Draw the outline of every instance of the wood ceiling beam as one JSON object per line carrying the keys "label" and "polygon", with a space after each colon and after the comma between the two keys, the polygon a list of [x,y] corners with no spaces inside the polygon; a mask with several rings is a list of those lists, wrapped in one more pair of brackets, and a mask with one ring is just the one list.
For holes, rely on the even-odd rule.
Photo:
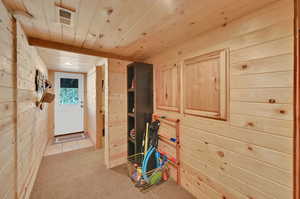
{"label": "wood ceiling beam", "polygon": [[129,57],[116,54],[107,52],[92,50],[93,49],[82,48],[66,44],[62,43],[45,40],[32,37],[28,37],[28,41],[30,45],[40,47],[59,50],[65,51],[82,54],[87,55],[95,56],[99,57],[108,58],[118,59],[128,61],[139,61],[131,57]]}

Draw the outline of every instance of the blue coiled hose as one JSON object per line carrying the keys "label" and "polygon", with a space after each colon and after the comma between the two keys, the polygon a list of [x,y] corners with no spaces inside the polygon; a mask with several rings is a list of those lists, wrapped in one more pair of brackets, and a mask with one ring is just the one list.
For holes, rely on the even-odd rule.
{"label": "blue coiled hose", "polygon": [[151,146],[147,152],[144,158],[144,160],[142,164],[142,171],[144,180],[148,183],[149,181],[149,179],[147,175],[147,166],[150,158],[153,153],[155,152],[156,164],[156,168],[157,168],[161,167],[160,162],[160,153],[156,151],[156,148],[152,146]]}

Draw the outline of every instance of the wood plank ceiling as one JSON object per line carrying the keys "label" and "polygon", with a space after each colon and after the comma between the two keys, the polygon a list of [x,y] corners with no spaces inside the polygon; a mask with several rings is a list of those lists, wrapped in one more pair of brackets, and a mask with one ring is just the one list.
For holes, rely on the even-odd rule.
{"label": "wood plank ceiling", "polygon": [[[224,26],[231,21],[242,16],[267,4],[276,0],[262,0],[258,1],[244,0],[3,0],[7,7],[17,14],[27,35],[32,37],[69,44],[79,47],[108,52],[137,59],[145,59],[166,49],[218,26]],[[74,26],[71,28],[58,23],[57,14],[56,3],[76,10],[74,20]],[[23,14],[25,13],[32,15],[33,17]]]}
{"label": "wood plank ceiling", "polygon": [[38,47],[38,52],[42,59],[50,70],[62,71],[73,72],[87,72],[95,66],[103,65],[103,64],[105,60],[102,58],[94,56],[85,55],[63,51],[51,49],[41,48]]}

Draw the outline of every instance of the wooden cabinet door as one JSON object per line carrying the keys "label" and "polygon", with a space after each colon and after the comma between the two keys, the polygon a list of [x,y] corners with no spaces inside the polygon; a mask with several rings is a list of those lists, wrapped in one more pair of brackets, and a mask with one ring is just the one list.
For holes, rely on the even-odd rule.
{"label": "wooden cabinet door", "polygon": [[162,67],[158,67],[156,71],[156,92],[157,108],[160,109],[168,110],[173,111],[179,111],[180,103],[180,69],[179,64],[170,64],[172,65],[167,65]]}
{"label": "wooden cabinet door", "polygon": [[227,64],[227,54],[227,50],[220,50],[207,54],[199,56],[189,59],[185,60],[183,66],[183,103],[184,113],[199,116],[209,117],[213,118],[222,119],[226,119],[227,87]]}

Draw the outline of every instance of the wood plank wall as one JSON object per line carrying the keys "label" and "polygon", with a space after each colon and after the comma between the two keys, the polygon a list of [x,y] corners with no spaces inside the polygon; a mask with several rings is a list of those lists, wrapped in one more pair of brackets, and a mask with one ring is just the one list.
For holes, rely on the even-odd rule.
{"label": "wood plank wall", "polygon": [[88,116],[87,125],[87,131],[96,149],[97,148],[101,148],[103,144],[102,141],[103,133],[102,135],[103,127],[103,121],[102,100],[103,102],[102,95],[102,67],[93,67],[87,74],[87,97],[88,95],[87,102],[87,118]]}
{"label": "wood plank wall", "polygon": [[48,117],[47,104],[42,111],[35,106],[36,97],[35,84],[35,70],[39,69],[43,74],[47,75],[47,69],[34,47],[29,46],[27,39],[19,23],[17,23],[17,98],[17,115],[18,113],[17,122],[17,153],[18,181],[18,194],[19,198],[28,198],[34,182],[43,154],[46,145],[48,140],[48,135],[47,122]]}
{"label": "wood plank wall", "polygon": [[[184,59],[225,48],[230,48],[230,93],[229,117],[228,121],[221,121],[186,115],[168,111],[154,110],[159,114],[181,119],[181,134],[182,146],[181,150],[182,174],[182,186],[199,198],[204,199],[221,198],[244,199],[287,199],[292,198],[293,182],[292,178],[293,172],[293,0],[280,0],[230,23],[224,26],[201,35],[196,38],[174,47],[151,58],[147,61],[154,64],[155,69],[163,65],[176,63],[181,64]],[[269,99],[276,99],[274,104],[269,103]],[[248,64],[248,68],[242,69],[244,64]]]}
{"label": "wood plank wall", "polygon": [[1,1],[0,4],[0,71],[0,141],[0,198],[7,199],[14,198],[15,192],[15,180],[16,176],[15,167],[15,158],[16,146],[15,142],[16,128],[16,97],[15,88],[16,74],[15,57],[14,59],[15,54],[13,45],[14,41],[13,21],[11,16],[7,12]]}
{"label": "wood plank wall", "polygon": [[126,163],[127,157],[127,85],[127,76],[126,74],[127,66],[130,62],[113,59],[108,59],[106,67],[106,76],[105,80],[106,82],[105,87],[106,99],[109,100],[105,102],[105,115],[106,119],[105,130],[106,135],[105,138],[105,159],[107,167],[110,168]]}
{"label": "wood plank wall", "polygon": [[[52,139],[54,135],[54,118],[55,112],[54,107],[55,109],[55,103],[50,103],[48,106],[48,140]],[[55,84],[54,79],[55,81],[55,72],[52,70],[48,70],[48,79],[53,83],[52,88],[49,89],[50,92],[54,93]]]}
{"label": "wood plank wall", "polygon": [[300,57],[300,37],[299,39],[300,34],[299,29],[300,31],[300,2],[299,0],[295,0],[294,8],[295,12],[295,18],[294,22],[295,26],[294,31],[295,44],[294,53],[294,64],[295,62],[294,71],[294,86],[295,84],[294,91],[294,154],[294,198],[292,199],[296,199],[300,198],[300,110]]}
{"label": "wood plank wall", "polygon": [[21,27],[18,22],[13,27],[14,21],[3,5],[1,0],[0,5],[0,72],[1,76],[0,81],[0,88],[1,92],[0,103],[1,116],[0,117],[0,183],[0,198],[8,199],[15,198],[29,198],[30,193],[39,167],[43,152],[47,142],[47,105],[43,111],[35,108],[35,102],[36,98],[34,80],[36,67],[47,74],[46,67],[39,57],[36,50],[28,45],[27,40]]}
{"label": "wood plank wall", "polygon": [[87,114],[88,118],[87,123],[87,131],[95,147],[96,143],[96,136],[97,132],[96,121],[96,67],[93,67],[87,74],[87,96],[88,96],[86,104],[87,104]]}

